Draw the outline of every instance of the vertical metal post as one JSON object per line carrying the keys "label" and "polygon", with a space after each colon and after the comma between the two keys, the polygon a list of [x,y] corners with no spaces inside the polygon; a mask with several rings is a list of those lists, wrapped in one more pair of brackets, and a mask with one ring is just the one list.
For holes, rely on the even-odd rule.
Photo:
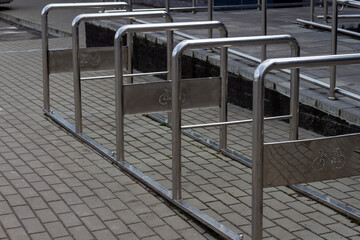
{"label": "vertical metal post", "polygon": [[77,133],[82,133],[82,117],[81,96],[81,82],[80,77],[81,79],[80,70],[80,57],[79,36],[79,28],[77,24],[73,24],[72,29],[72,46],[73,52],[72,50],[73,56],[73,76],[74,92],[75,114],[75,128]]}
{"label": "vertical metal post", "polygon": [[43,106],[44,110],[49,111],[50,111],[50,96],[49,75],[49,63],[48,52],[49,48],[48,37],[48,13],[49,12],[45,11],[42,14],[41,18],[42,24],[42,54],[43,74],[43,100],[44,98]]}
{"label": "vertical metal post", "polygon": [[170,13],[170,0],[165,0],[165,7],[167,12]]}
{"label": "vertical metal post", "polygon": [[328,22],[328,0],[324,0],[324,21],[327,22]]}
{"label": "vertical metal post", "polygon": [[180,94],[181,88],[181,80],[180,82],[181,74],[181,58],[173,57],[172,68],[171,67],[172,72],[171,76],[172,76],[172,133],[172,185],[173,187],[172,192],[172,196],[173,200],[178,200],[182,198],[181,193],[181,114],[180,116],[181,110],[181,92]]}
{"label": "vertical metal post", "polygon": [[[171,80],[173,79],[171,74],[172,74],[171,70],[172,58],[172,52],[174,44],[174,36],[173,31],[167,31],[167,70],[168,72],[167,76],[167,80]],[[172,120],[171,122],[172,116],[171,112],[167,112],[167,125],[170,126],[172,125]]]}
{"label": "vertical metal post", "polygon": [[[266,0],[262,0],[262,4],[261,8],[262,14],[262,21],[261,30],[263,36],[267,35],[267,4]],[[263,44],[261,50],[261,59],[263,62],[266,58],[266,44]]]}
{"label": "vertical metal post", "polygon": [[115,52],[114,54],[115,58],[115,96],[116,126],[116,160],[120,162],[120,161],[124,161],[124,126],[123,93],[123,78],[122,49],[123,45],[122,34],[117,33],[114,38]]}
{"label": "vertical metal post", "polygon": [[[221,94],[220,113],[220,122],[227,122],[227,102],[228,74],[228,48],[222,47],[221,46],[220,53],[220,61],[221,66],[220,66],[221,88]],[[227,147],[227,125],[224,125],[220,127],[220,149],[226,149]]]}
{"label": "vertical metal post", "polygon": [[314,8],[315,2],[314,4],[315,0],[310,0],[310,21],[313,22],[314,22]]}
{"label": "vertical metal post", "polygon": [[192,13],[195,14],[196,12],[195,8],[196,6],[196,0],[192,0],[192,6],[193,10]]}
{"label": "vertical metal post", "polygon": [[263,158],[264,150],[263,152],[264,134],[264,100],[265,90],[263,82],[263,75],[257,76],[256,75],[259,72],[255,72],[255,77],[253,84],[253,132],[252,155],[253,160],[252,173],[252,240],[262,240],[263,216]]}
{"label": "vertical metal post", "polygon": [[[213,20],[213,5],[214,1],[213,3],[214,0],[208,0],[208,20],[211,21]],[[212,38],[213,37],[213,33],[211,27],[208,31],[208,38]]]}
{"label": "vertical metal post", "polygon": [[132,0],[128,0],[128,4],[132,10],[133,7],[132,4]]}
{"label": "vertical metal post", "polygon": [[[292,117],[291,117],[289,126],[290,128],[289,140],[294,140],[298,139],[298,135],[299,115],[299,78],[300,72],[299,74],[299,69],[291,69],[291,81],[290,92],[291,90],[290,97],[290,113]],[[294,56],[291,57],[297,57],[300,55],[298,54]]]}
{"label": "vertical metal post", "polygon": [[[332,3],[332,20],[331,39],[331,54],[333,55],[337,54],[337,37],[338,17],[338,13],[337,0],[333,0]],[[332,66],[330,69],[330,87],[329,94],[328,98],[331,100],[336,100],[335,92],[336,84],[336,66]]]}

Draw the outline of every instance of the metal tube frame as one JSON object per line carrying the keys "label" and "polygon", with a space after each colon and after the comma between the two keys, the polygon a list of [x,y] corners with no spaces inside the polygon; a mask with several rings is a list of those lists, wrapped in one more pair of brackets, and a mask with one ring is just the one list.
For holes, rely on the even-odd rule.
{"label": "metal tube frame", "polygon": [[[309,57],[290,58],[270,59],[265,61],[258,66],[254,74],[253,101],[253,120],[253,137],[252,150],[253,156],[252,179],[252,240],[258,240],[262,239],[263,215],[263,175],[264,171],[263,167],[264,151],[264,102],[265,88],[264,83],[266,74],[271,70],[282,69],[287,68],[292,69],[296,68],[297,69],[304,67],[311,67],[330,66],[350,64],[360,64],[360,54],[346,54],[342,55],[332,55]],[[297,87],[292,94],[293,97],[298,97],[299,88]]]}
{"label": "metal tube frame", "polygon": [[[121,49],[123,45],[123,41],[122,38],[125,34],[137,32],[143,32],[166,31],[168,32],[178,30],[191,30],[213,28],[220,30],[220,36],[227,37],[227,32],[226,28],[222,22],[216,21],[204,21],[202,22],[186,22],[155,24],[148,24],[144,25],[142,24],[126,25],[117,30],[114,41],[115,47],[115,75],[116,107],[116,157],[117,161],[122,162],[124,161],[124,117],[122,93],[123,91],[123,83],[122,54]],[[168,51],[170,48],[170,57],[173,47],[173,40],[168,38]],[[170,67],[169,68],[170,79],[172,78],[171,74]]]}
{"label": "metal tube frame", "polygon": [[[345,5],[360,8],[360,4],[356,1],[336,0],[332,0],[332,17],[331,15],[332,23],[330,28],[330,26],[314,22],[314,1],[316,0],[311,0],[310,9],[310,21],[303,20],[301,19],[297,19],[298,22],[308,25],[327,30],[331,30],[331,54],[337,54],[337,36],[338,32],[355,37],[360,37],[360,34],[353,31],[338,28],[338,17],[339,19],[338,10],[338,3]],[[335,93],[339,93],[359,101],[360,97],[358,94],[347,91],[336,87],[336,66],[330,66],[330,79],[329,92],[328,96],[329,100],[337,100]],[[324,6],[324,15],[323,17],[326,22],[328,18],[327,14],[328,10],[328,0],[323,0],[325,1]]]}
{"label": "metal tube frame", "polygon": [[[168,22],[172,22],[173,20],[169,14],[165,11],[151,11],[149,12],[129,12],[107,13],[85,14],[78,15],[73,21],[72,23],[73,63],[74,96],[75,102],[75,128],[78,133],[82,133],[83,129],[82,121],[81,86],[80,59],[79,34],[79,27],[81,22],[93,20],[104,20],[127,19],[132,19],[138,17],[145,18],[149,18],[162,17]],[[132,39],[127,38],[128,48],[128,63],[133,61],[133,48]],[[131,77],[133,72],[131,63],[128,67],[128,71]],[[170,58],[169,56],[167,62],[169,68],[170,65]],[[132,38],[132,34],[127,35],[127,36]],[[174,37],[169,36],[171,40]],[[170,48],[167,52],[171,52]],[[168,33],[171,35],[173,33]]]}
{"label": "metal tube frame", "polygon": [[124,2],[91,2],[87,3],[65,3],[49,4],[45,6],[42,10],[41,14],[42,34],[42,54],[43,76],[43,107],[44,111],[50,112],[50,98],[49,67],[49,58],[48,53],[49,49],[48,32],[48,15],[50,11],[55,9],[59,10],[76,9],[87,9],[92,8],[97,9],[122,8],[130,10],[129,6]]}
{"label": "metal tube frame", "polygon": [[[236,46],[272,44],[276,43],[277,44],[286,43],[290,45],[292,58],[293,57],[299,56],[300,50],[298,42],[292,37],[288,35],[273,36],[262,36],[250,37],[228,38],[196,40],[185,40],[178,44],[174,49],[172,55],[173,60],[172,63],[172,118],[173,122],[172,127],[172,139],[173,183],[173,198],[176,200],[181,199],[181,128],[181,96],[180,92],[181,86],[181,56],[185,50],[197,48],[220,47],[222,50],[220,54],[221,63],[220,64],[220,71],[222,75],[222,83],[222,98],[226,96],[227,86],[227,47]],[[291,91],[292,98],[290,110],[291,115],[290,126],[290,137],[296,139],[298,135],[298,105],[299,97],[295,91],[299,85],[298,77],[299,73],[297,69],[293,69],[291,73],[292,82]],[[226,126],[223,120],[222,128]],[[228,125],[233,124],[231,121]]]}

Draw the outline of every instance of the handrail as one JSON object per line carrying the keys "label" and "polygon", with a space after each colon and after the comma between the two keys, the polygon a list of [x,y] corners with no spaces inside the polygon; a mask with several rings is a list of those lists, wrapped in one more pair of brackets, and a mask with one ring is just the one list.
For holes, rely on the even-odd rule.
{"label": "handrail", "polygon": [[[337,36],[338,32],[352,36],[359,37],[360,34],[356,32],[344,29],[338,28],[338,17],[339,19],[338,10],[338,4],[346,5],[358,8],[360,8],[360,4],[358,1],[346,0],[332,0],[332,16],[331,14],[332,21],[331,26],[314,22],[314,0],[311,0],[310,9],[310,20],[308,21],[300,19],[297,19],[298,22],[303,24],[310,25],[322,29],[331,30],[331,54],[337,54]],[[328,88],[329,92],[328,98],[331,100],[336,100],[336,93],[339,93],[345,96],[349,97],[358,101],[360,100],[360,95],[336,87],[336,66],[331,66],[330,71],[330,83]],[[327,21],[328,15],[327,16],[328,8],[328,2],[329,0],[325,0],[324,7],[324,20]]]}
{"label": "handrail", "polygon": [[[165,18],[166,22],[172,22],[173,20],[171,16],[165,11],[153,11],[149,12],[127,12],[107,13],[103,13],[83,14],[79,15],[73,20],[72,25],[72,33],[73,55],[73,63],[74,85],[75,112],[75,124],[77,133],[82,133],[82,113],[81,100],[80,79],[81,81],[80,72],[80,66],[79,27],[80,23],[84,21],[95,20],[104,20],[127,19],[133,19],[137,17],[146,18],[152,18],[161,17]],[[128,43],[128,70],[130,74],[133,73],[132,59],[133,47],[132,36],[130,39],[129,34],[127,39]],[[173,33],[168,31],[168,37],[172,43],[173,40]],[[168,52],[171,52],[172,46],[170,44]],[[170,57],[168,57],[168,65],[170,65]]]}
{"label": "handrail", "polygon": [[262,217],[263,201],[263,169],[264,147],[264,97],[265,93],[264,88],[265,75],[271,70],[287,68],[296,69],[304,67],[309,67],[332,66],[350,64],[360,64],[360,54],[344,54],[342,55],[329,55],[310,57],[287,58],[271,59],[265,61],[258,66],[254,74],[253,97],[253,134],[252,155],[253,161],[252,174],[253,178],[252,183],[252,192],[253,196],[252,201],[252,239],[259,240],[262,238],[262,231],[263,221]]}
{"label": "handrail", "polygon": [[50,111],[50,97],[49,74],[49,67],[48,62],[49,58],[48,53],[49,48],[48,37],[48,15],[50,11],[56,9],[60,10],[67,9],[80,9],[93,8],[97,9],[102,8],[102,9],[107,8],[105,9],[112,8],[122,8],[130,11],[131,9],[126,2],[90,2],[88,3],[59,3],[49,4],[45,6],[42,10],[41,14],[42,34],[42,49],[43,71],[43,107],[45,111]]}
{"label": "handrail", "polygon": [[[144,25],[140,24],[126,25],[118,29],[116,33],[114,42],[115,46],[115,74],[116,108],[116,154],[117,161],[124,161],[124,117],[123,100],[121,94],[123,90],[123,79],[122,58],[122,54],[121,49],[123,45],[123,40],[122,38],[125,34],[137,32],[169,31],[182,30],[210,29],[218,29],[222,37],[227,37],[228,32],[224,24],[218,21],[205,21],[201,22],[185,22],[171,23],[149,24]],[[170,43],[171,44],[168,38],[168,47]]]}

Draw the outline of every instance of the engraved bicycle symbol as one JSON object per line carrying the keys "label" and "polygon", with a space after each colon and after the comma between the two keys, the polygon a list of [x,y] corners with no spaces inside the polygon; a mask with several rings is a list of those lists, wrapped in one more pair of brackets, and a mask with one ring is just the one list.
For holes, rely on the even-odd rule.
{"label": "engraved bicycle symbol", "polygon": [[320,156],[314,159],[312,165],[313,170],[319,172],[323,170],[327,160],[334,168],[339,169],[343,168],[345,166],[346,162],[344,155],[341,154],[341,152],[340,148],[336,148],[334,151],[326,152],[325,152],[321,150],[319,152]]}
{"label": "engraved bicycle symbol", "polygon": [[101,58],[98,54],[94,53],[90,53],[86,54],[81,54],[80,57],[80,66],[83,67],[87,65],[90,65],[91,67],[95,67],[99,65],[101,62]]}
{"label": "engraved bicycle symbol", "polygon": [[[171,102],[171,96],[169,92],[169,90],[165,89],[164,88],[164,93],[160,95],[159,99],[159,103],[162,105],[166,105],[167,103]],[[181,103],[184,103],[185,99],[185,94],[182,93],[181,98]]]}

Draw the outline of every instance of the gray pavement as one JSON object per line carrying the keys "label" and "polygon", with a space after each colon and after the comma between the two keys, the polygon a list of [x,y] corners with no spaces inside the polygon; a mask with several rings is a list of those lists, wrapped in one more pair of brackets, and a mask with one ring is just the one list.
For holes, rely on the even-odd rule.
{"label": "gray pavement", "polygon": [[[37,39],[0,43],[1,67],[0,94],[0,149],[0,239],[197,239],[214,238],[209,231],[178,211],[74,138],[42,115],[42,95],[41,42]],[[250,239],[251,219],[251,169],[218,153],[185,136],[182,143],[184,199],[234,231],[245,235],[245,239]],[[264,194],[264,238],[269,239],[360,239],[360,224],[333,210],[297,193],[287,187],[267,188]],[[141,115],[126,117],[126,161],[171,190],[171,131],[166,127]],[[85,133],[111,150],[115,150],[113,80],[103,80],[83,83],[83,96]],[[51,75],[52,108],[70,123],[74,122],[73,107],[72,73]],[[360,210],[360,176],[334,181],[314,183],[308,187],[321,191]],[[246,157],[251,158],[251,125],[230,127],[229,146]],[[39,23],[38,6],[30,5],[35,1],[15,1],[12,9],[2,13]],[[183,123],[206,122],[218,119],[216,108],[184,112]],[[288,126],[285,122],[273,122],[266,125],[266,141],[277,141],[286,139]],[[249,117],[251,112],[229,104],[229,120]],[[50,44],[55,47],[71,46],[70,38],[53,38]],[[218,133],[216,129],[198,131],[205,137],[216,140]],[[319,136],[301,128],[300,137],[305,138]],[[60,28],[65,32],[70,23],[67,17]],[[233,11],[225,14],[215,13],[224,17],[237,16]],[[180,13],[175,19],[186,18]],[[352,46],[353,42],[344,38]],[[40,1],[44,6],[47,1]]]}

